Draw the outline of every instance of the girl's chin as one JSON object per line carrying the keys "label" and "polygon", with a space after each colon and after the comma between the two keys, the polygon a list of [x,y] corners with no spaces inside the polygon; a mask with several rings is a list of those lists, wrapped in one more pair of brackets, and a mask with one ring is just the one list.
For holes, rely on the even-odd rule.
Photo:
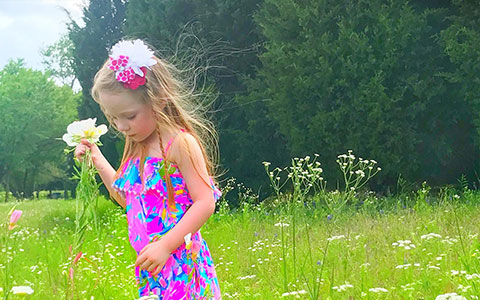
{"label": "girl's chin", "polygon": [[144,142],[146,139],[141,137],[137,135],[132,135],[134,136],[128,136],[130,139],[138,143]]}

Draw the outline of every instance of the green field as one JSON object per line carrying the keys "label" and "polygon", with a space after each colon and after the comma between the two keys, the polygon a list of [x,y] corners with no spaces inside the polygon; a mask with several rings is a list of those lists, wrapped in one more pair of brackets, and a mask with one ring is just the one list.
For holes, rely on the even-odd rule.
{"label": "green field", "polygon": [[[480,246],[478,232],[480,209],[475,204],[480,198],[472,192],[465,198],[421,204],[411,200],[404,208],[400,199],[377,199],[377,206],[367,209],[350,206],[334,217],[327,217],[328,213],[320,204],[313,205],[312,200],[295,208],[295,225],[292,221],[292,211],[279,204],[274,208],[244,204],[237,210],[222,209],[211,217],[201,230],[211,250],[224,299],[434,299],[439,295],[455,292],[469,300],[480,294]],[[58,199],[17,202],[17,209],[24,211],[16,227],[6,236],[7,213],[14,203],[0,204],[1,235],[0,270],[0,287],[5,287],[5,275],[9,278],[10,286],[30,286],[34,291],[30,299],[64,299],[68,298],[81,299],[137,299],[133,266],[135,254],[128,241],[126,217],[120,208],[101,197],[99,209],[103,226],[101,238],[97,240],[92,230],[88,230],[82,249],[89,261],[80,259],[76,268],[74,286],[69,286],[68,275],[71,259],[68,248],[72,241],[75,213],[75,201]]]}

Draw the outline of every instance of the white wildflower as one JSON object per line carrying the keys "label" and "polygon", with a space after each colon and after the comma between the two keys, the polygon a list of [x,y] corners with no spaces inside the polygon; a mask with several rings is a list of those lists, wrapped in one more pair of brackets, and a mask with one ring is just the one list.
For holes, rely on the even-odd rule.
{"label": "white wildflower", "polygon": [[449,293],[445,294],[439,295],[434,299],[437,300],[466,300],[466,298],[462,296],[455,293]]}
{"label": "white wildflower", "polygon": [[28,286],[14,286],[13,288],[12,286],[11,292],[15,295],[30,295],[34,292],[32,288]]}
{"label": "white wildflower", "polygon": [[378,288],[370,288],[369,291],[377,293],[383,292],[387,293],[385,292],[388,292],[388,290],[384,288],[380,287],[376,287]]}
{"label": "white wildflower", "polygon": [[63,135],[62,139],[66,142],[68,146],[76,146],[80,143],[81,139],[87,139],[91,143],[98,143],[100,136],[104,134],[108,131],[107,126],[103,124],[97,127],[95,126],[96,118],[90,118],[88,119],[79,121],[75,121],[67,126],[67,133]]}
{"label": "white wildflower", "polygon": [[424,239],[429,240],[435,238],[442,238],[442,236],[438,234],[434,233],[430,233],[428,234],[422,235],[421,237],[422,241]]}
{"label": "white wildflower", "polygon": [[306,294],[306,291],[304,290],[299,290],[301,291],[297,291],[287,292],[282,294],[282,297],[293,295],[295,296],[297,295]]}

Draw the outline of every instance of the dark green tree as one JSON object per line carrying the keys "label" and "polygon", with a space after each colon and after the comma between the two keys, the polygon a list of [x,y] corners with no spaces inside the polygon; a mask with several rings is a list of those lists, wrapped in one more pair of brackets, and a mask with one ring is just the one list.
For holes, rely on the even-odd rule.
{"label": "dark green tree", "polygon": [[219,131],[222,169],[227,170],[225,176],[234,177],[257,190],[262,183],[266,184],[268,179],[264,173],[262,161],[267,160],[276,162],[287,159],[288,155],[276,125],[266,114],[265,99],[261,97],[256,99],[242,97],[246,91],[246,83],[250,78],[254,78],[260,63],[258,56],[262,49],[262,37],[253,19],[253,14],[263,2],[259,0],[223,1],[194,1],[190,0],[176,1],[159,1],[133,0],[128,3],[126,29],[128,35],[145,39],[159,50],[160,55],[170,60],[181,68],[190,70],[194,64],[201,82],[207,85],[214,85],[218,96],[210,111]]}
{"label": "dark green tree", "polygon": [[442,73],[455,68],[438,43],[439,33],[449,26],[449,10],[440,8],[418,11],[406,1],[373,0],[337,2],[328,0],[314,1],[266,0],[256,19],[266,39],[266,52],[261,55],[262,66],[258,74],[255,94],[261,93],[271,100],[268,104],[269,113],[279,124],[281,133],[286,137],[291,154],[297,156],[318,153],[325,168],[327,178],[341,178],[335,161],[337,156],[352,148],[357,156],[377,160],[383,170],[373,183],[381,189],[394,185],[400,173],[411,181],[427,180],[432,184],[452,182],[463,173],[471,173],[473,146],[470,140],[472,129],[470,108],[467,102],[457,96],[458,89],[443,77]]}
{"label": "dark green tree", "polygon": [[[93,83],[93,77],[108,57],[108,52],[112,45],[119,41],[123,36],[123,29],[125,21],[125,1],[121,0],[91,0],[86,8],[83,9],[83,22],[86,24],[82,27],[73,20],[69,23],[69,38],[73,42],[74,48],[73,52],[75,73],[80,83],[83,95],[81,104],[78,111],[80,119],[91,118],[97,117],[97,124],[109,124],[99,106],[92,98],[90,93]],[[109,133],[105,136],[102,151],[108,160],[114,165],[118,163],[120,157],[117,148],[116,143],[122,143],[109,129]],[[103,186],[103,194],[106,190]]]}

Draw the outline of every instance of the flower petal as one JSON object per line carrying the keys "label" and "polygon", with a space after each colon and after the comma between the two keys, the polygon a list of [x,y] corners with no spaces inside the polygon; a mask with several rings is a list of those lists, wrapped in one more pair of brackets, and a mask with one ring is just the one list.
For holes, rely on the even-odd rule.
{"label": "flower petal", "polygon": [[73,135],[69,133],[67,133],[63,135],[62,139],[66,142],[68,146],[75,146],[79,144],[75,142],[74,143],[73,136]]}

